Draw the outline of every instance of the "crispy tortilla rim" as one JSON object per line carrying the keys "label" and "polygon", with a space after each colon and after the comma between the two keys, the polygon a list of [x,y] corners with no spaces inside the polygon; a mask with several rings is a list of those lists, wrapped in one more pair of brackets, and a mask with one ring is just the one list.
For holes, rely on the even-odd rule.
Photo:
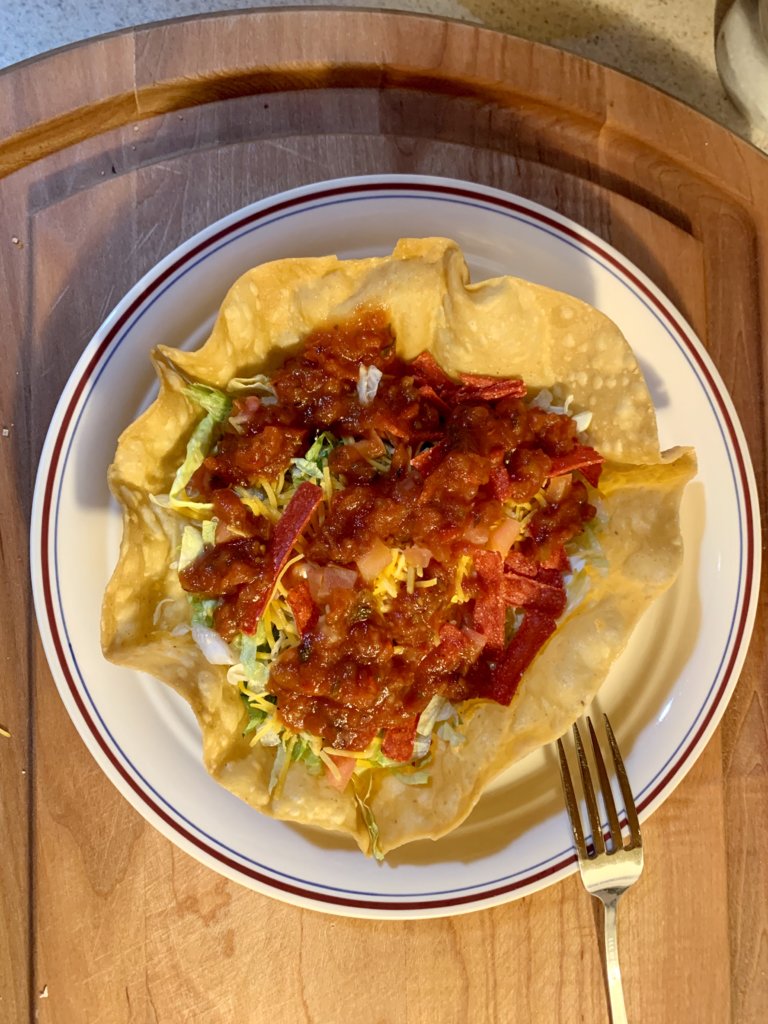
{"label": "crispy tortilla rim", "polygon": [[592,575],[585,599],[566,617],[528,670],[510,707],[474,700],[460,708],[466,741],[456,747],[434,736],[430,783],[411,787],[384,771],[374,774],[367,801],[379,827],[379,846],[384,853],[415,839],[442,837],[466,817],[492,779],[511,763],[562,734],[590,703],[644,611],[675,579],[683,557],[678,512],[683,489],[696,470],[691,450],[660,453],[653,405],[635,357],[617,327],[599,312],[575,298],[509,276],[471,285],[461,250],[448,239],[405,240],[388,257],[345,261],[333,257],[283,260],[258,267],[241,276],[226,296],[210,338],[196,353],[158,347],[152,355],[161,386],[156,402],[121,435],[108,483],[123,509],[123,535],[119,560],[104,597],[101,626],[103,651],[109,660],[149,673],[173,687],[192,706],[202,730],[204,765],[220,783],[260,811],[278,818],[351,834],[365,853],[371,844],[350,786],[340,793],[322,776],[311,776],[300,761],[291,764],[278,795],[268,795],[276,747],[249,746],[242,701],[221,667],[210,665],[189,635],[174,635],[189,619],[188,603],[173,569],[185,520],[150,501],[150,495],[167,494],[201,410],[182,391],[190,379],[224,389],[231,379],[273,370],[318,324],[344,320],[361,307],[382,308],[390,315],[399,354],[407,360],[428,349],[447,371],[523,377],[532,392],[546,386],[561,400],[572,394],[572,410],[593,412],[587,440],[605,455],[599,535],[608,569]]}

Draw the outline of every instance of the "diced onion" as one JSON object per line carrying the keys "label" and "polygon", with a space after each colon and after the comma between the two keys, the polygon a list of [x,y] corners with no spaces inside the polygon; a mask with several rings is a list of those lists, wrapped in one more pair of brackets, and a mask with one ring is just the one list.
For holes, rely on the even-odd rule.
{"label": "diced onion", "polygon": [[565,474],[552,478],[549,483],[546,491],[547,501],[550,503],[556,503],[562,500],[567,494],[571,487],[572,479],[571,474]]}
{"label": "diced onion", "polygon": [[307,581],[313,601],[317,604],[321,603],[328,598],[333,590],[341,589],[346,590],[354,588],[358,575],[354,570],[332,565],[321,567],[311,563],[307,563]]}
{"label": "diced onion", "polygon": [[412,545],[403,551],[407,564],[416,568],[424,569],[428,567],[429,563],[433,557],[433,553],[429,548],[416,545]]}
{"label": "diced onion", "polygon": [[473,525],[464,531],[464,538],[472,544],[484,545],[488,542],[489,532],[487,527],[480,525]]}
{"label": "diced onion", "polygon": [[513,543],[518,539],[521,529],[521,522],[512,518],[505,518],[500,525],[495,528],[490,534],[488,542],[488,547],[491,551],[495,551],[501,553],[502,557],[506,557]]}
{"label": "diced onion", "polygon": [[377,538],[370,549],[357,559],[357,565],[361,575],[366,582],[372,582],[387,566],[391,559],[391,551],[381,540]]}
{"label": "diced onion", "polygon": [[476,653],[479,653],[484,648],[486,641],[486,637],[482,634],[466,626],[462,626],[461,629],[462,633],[468,638],[475,648]]}
{"label": "diced onion", "polygon": [[593,416],[592,412],[589,410],[585,410],[574,415],[573,419],[579,432],[583,432],[587,430],[591,423]]}

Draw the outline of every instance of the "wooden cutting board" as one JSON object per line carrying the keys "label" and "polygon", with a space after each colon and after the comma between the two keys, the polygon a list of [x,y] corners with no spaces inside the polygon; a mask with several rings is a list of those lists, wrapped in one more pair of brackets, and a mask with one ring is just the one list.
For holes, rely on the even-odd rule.
{"label": "wooden cutting board", "polygon": [[[704,117],[634,80],[560,51],[463,24],[407,15],[346,11],[294,10],[213,16],[130,30],[51,54],[0,73],[0,352],[0,562],[5,576],[0,599],[0,720],[12,736],[0,739],[1,820],[0,1020],[4,1022],[313,1022],[600,1022],[608,1018],[592,907],[577,877],[506,907],[441,921],[376,923],[328,917],[281,904],[238,887],[187,857],[146,824],[104,777],[73,730],[52,682],[34,624],[28,579],[28,524],[36,465],[51,413],[76,359],[104,316],[135,281],[178,243],[221,215],[263,196],[314,180],[383,171],[420,172],[470,179],[522,194],[580,222],[620,249],[671,297],[702,337],[730,391],[747,435],[762,495],[766,485],[764,325],[768,322],[768,159]],[[646,826],[646,875],[622,907],[622,958],[631,1020],[758,1023],[768,1016],[768,712],[764,599],[750,654],[725,720],[689,776]]]}

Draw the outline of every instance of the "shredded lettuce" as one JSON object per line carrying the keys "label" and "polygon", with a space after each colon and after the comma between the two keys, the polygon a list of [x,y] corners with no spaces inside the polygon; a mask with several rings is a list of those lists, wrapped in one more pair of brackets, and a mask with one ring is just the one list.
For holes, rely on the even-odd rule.
{"label": "shredded lettuce", "polygon": [[599,529],[604,523],[605,515],[599,511],[595,518],[585,523],[581,533],[566,544],[565,548],[570,564],[570,571],[563,576],[567,595],[565,614],[569,613],[583,601],[590,589],[590,575],[596,573],[603,574],[608,571],[609,566],[599,539]]}
{"label": "shredded lettuce", "polygon": [[403,762],[396,761],[389,758],[384,755],[379,747],[363,759],[356,761],[363,771],[370,767],[389,768],[402,768]]}
{"label": "shredded lettuce", "polygon": [[277,747],[276,754],[271,773],[268,785],[268,792],[270,796],[276,791],[290,762],[291,753],[286,745],[281,743]]}
{"label": "shredded lettuce", "polygon": [[186,487],[194,473],[200,466],[212,447],[219,421],[209,413],[200,421],[189,439],[184,460],[176,472],[169,494],[165,496],[159,496],[154,499],[157,503],[177,511],[185,510],[195,514],[196,518],[209,519],[213,510],[213,504],[195,501],[184,496]]}
{"label": "shredded lettuce", "polygon": [[466,737],[459,731],[451,721],[440,722],[435,732],[439,738],[448,743],[453,747],[461,746],[465,741]]}
{"label": "shredded lettuce", "polygon": [[218,524],[218,520],[214,517],[213,519],[203,521],[201,525],[202,539],[204,544],[208,546],[214,546],[216,542],[216,532]]}
{"label": "shredded lettuce", "polygon": [[425,785],[429,784],[431,777],[430,771],[425,770],[407,772],[407,771],[396,772],[392,773],[394,777],[403,784],[411,786]]}
{"label": "shredded lettuce", "polygon": [[202,534],[196,527],[190,525],[184,527],[180,548],[178,563],[178,571],[182,570],[195,561],[204,550],[204,542]]}
{"label": "shredded lettuce", "polygon": [[432,735],[438,723],[454,720],[458,723],[458,716],[450,701],[443,697],[435,694],[419,717],[417,725],[412,758],[416,762],[428,755],[430,750]]}
{"label": "shredded lettuce", "polygon": [[194,473],[198,469],[213,446],[219,424],[228,418],[231,410],[231,400],[218,389],[199,384],[193,384],[184,388],[184,393],[206,411],[206,416],[198,423],[188,441],[184,459],[176,473],[168,495],[151,496],[154,503],[161,507],[181,512],[190,517],[202,520],[210,520],[213,507],[210,503],[196,501],[187,497],[185,489]]}
{"label": "shredded lettuce", "polygon": [[257,704],[252,701],[247,691],[241,690],[240,695],[242,701],[248,714],[248,722],[243,732],[243,736],[254,731],[263,724],[266,720],[273,712],[269,712],[264,706],[265,701],[269,705],[276,707],[277,698],[273,695],[265,695],[263,699]]}
{"label": "shredded lettuce", "polygon": [[573,571],[578,572],[588,567],[599,572],[606,572],[609,566],[601,545],[599,537],[599,530],[603,524],[604,517],[599,514],[595,518],[585,523],[581,532],[564,546]]}
{"label": "shredded lettuce", "polygon": [[505,621],[505,649],[520,627],[524,614],[521,608],[507,607]]}
{"label": "shredded lettuce", "polygon": [[269,653],[267,646],[261,642],[258,634],[250,635],[241,633],[233,643],[241,661],[232,669],[240,678],[244,678],[248,685],[248,689],[255,693],[263,693],[266,689],[270,668],[270,661],[263,658],[258,658],[259,654]]}
{"label": "shredded lettuce", "polygon": [[330,452],[342,442],[332,433],[328,431],[318,433],[312,444],[303,457],[292,459],[291,479],[295,485],[305,481],[322,481]]}
{"label": "shredded lettuce", "polygon": [[324,770],[324,765],[322,760],[314,750],[308,737],[299,735],[294,744],[291,753],[291,757],[293,761],[300,761],[304,763],[308,771],[312,775],[320,775]]}
{"label": "shredded lettuce", "polygon": [[246,694],[241,691],[240,695],[248,715],[248,720],[242,734],[244,736],[258,729],[264,722],[267,716],[267,712],[262,708],[251,703]]}
{"label": "shredded lettuce", "polygon": [[217,422],[221,422],[227,419],[231,412],[232,400],[218,389],[203,384],[192,384],[183,389],[185,394],[203,408]]}
{"label": "shredded lettuce", "polygon": [[213,598],[202,598],[195,595],[188,594],[187,597],[191,610],[191,626],[199,625],[212,628],[213,624],[213,615],[219,599]]}
{"label": "shredded lettuce", "polygon": [[438,695],[434,695],[429,702],[419,718],[416,729],[417,735],[427,736],[431,735],[435,724],[440,718],[442,713],[444,713],[446,705],[450,706],[450,702],[445,698]]}
{"label": "shredded lettuce", "polygon": [[353,775],[351,782],[353,795],[362,821],[368,833],[370,841],[370,851],[376,860],[383,861],[384,855],[379,844],[379,829],[372,811],[367,802],[370,796],[373,781],[369,778],[368,786],[365,796],[361,795]]}
{"label": "shredded lettuce", "polygon": [[227,386],[227,390],[232,394],[239,396],[252,395],[258,395],[265,405],[277,403],[277,395],[269,377],[263,374],[256,374],[250,377],[233,378]]}

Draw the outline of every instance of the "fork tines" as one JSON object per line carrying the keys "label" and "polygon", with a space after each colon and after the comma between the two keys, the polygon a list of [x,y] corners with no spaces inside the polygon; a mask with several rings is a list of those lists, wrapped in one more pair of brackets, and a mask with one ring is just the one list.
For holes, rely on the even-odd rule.
{"label": "fork tines", "polygon": [[[633,797],[620,751],[608,718],[604,715],[605,728],[611,750],[613,762],[623,798],[630,835],[628,843],[624,844],[619,820],[604,759],[590,717],[587,721],[595,764],[607,814],[613,851],[607,850],[603,833],[597,800],[590,770],[578,725],[574,724],[573,731],[581,779],[590,825],[595,856],[623,849],[633,849],[642,847],[640,828]],[[568,813],[579,857],[586,858],[590,856],[582,828],[578,802],[575,794],[562,740],[557,740],[562,781]]]}

